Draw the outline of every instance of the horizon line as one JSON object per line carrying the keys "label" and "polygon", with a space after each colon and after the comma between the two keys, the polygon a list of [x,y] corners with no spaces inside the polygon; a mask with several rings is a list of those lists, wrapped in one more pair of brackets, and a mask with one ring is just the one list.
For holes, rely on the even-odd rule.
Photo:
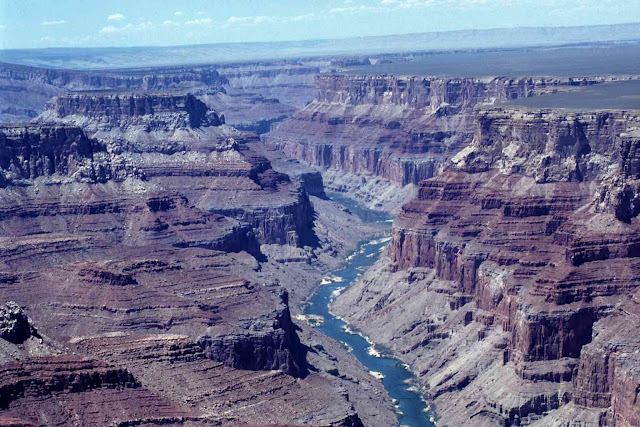
{"label": "horizon line", "polygon": [[[447,34],[469,32],[473,31],[486,32],[505,30],[542,29],[549,28],[557,29],[568,28],[620,27],[618,26],[640,25],[640,21],[633,21],[624,23],[606,24],[578,25],[568,25],[522,26],[460,29],[454,30],[397,33],[377,35],[356,36],[337,38],[324,38],[296,39],[265,41],[242,41],[182,44],[152,45],[147,45],[119,46],[115,45],[107,46],[81,46],[65,47],[61,46],[41,47],[15,48],[0,48],[0,52],[60,50],[88,50],[111,49],[138,49],[142,48],[155,49],[185,47],[236,45],[265,45],[286,43],[309,42],[345,41],[350,40],[383,38],[397,36],[406,36],[432,34]],[[593,41],[594,44],[599,41]]]}

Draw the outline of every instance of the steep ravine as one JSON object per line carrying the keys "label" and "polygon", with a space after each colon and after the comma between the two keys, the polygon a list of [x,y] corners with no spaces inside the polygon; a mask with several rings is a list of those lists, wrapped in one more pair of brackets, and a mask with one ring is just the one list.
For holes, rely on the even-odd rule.
{"label": "steep ravine", "polygon": [[[4,202],[0,217],[0,301],[11,301],[8,316],[0,313],[0,371],[4,372],[0,386],[9,394],[0,408],[0,424],[23,425],[51,424],[118,425],[148,424],[229,425],[248,424],[342,426],[393,425],[396,417],[383,387],[347,353],[293,320],[289,307],[298,306],[300,295],[320,281],[325,263],[345,259],[349,246],[368,231],[332,202],[308,195],[298,184],[323,197],[322,184],[311,174],[302,173],[295,182],[272,169],[267,159],[255,152],[258,138],[223,124],[220,117],[191,96],[135,94],[117,96],[103,93],[62,96],[41,117],[41,123],[0,127],[0,196]],[[39,331],[12,327],[21,318],[19,309],[25,311]],[[317,239],[317,246],[305,248],[307,232]],[[344,379],[330,374],[338,359]],[[113,108],[124,103],[135,108]]]}
{"label": "steep ravine", "polygon": [[[359,243],[355,252],[346,259],[346,264],[323,279],[323,283],[304,304],[304,316],[317,330],[340,343],[368,369],[371,375],[380,380],[394,402],[398,421],[403,426],[432,426],[434,422],[434,415],[422,396],[416,379],[405,364],[394,357],[387,351],[375,346],[371,340],[353,329],[338,316],[334,315],[330,309],[331,302],[341,293],[354,284],[364,271],[368,269],[385,249],[389,239],[390,229],[373,238]],[[364,222],[390,223],[390,217],[384,213],[369,210],[359,206],[352,200],[333,194],[332,199],[342,204],[355,214]]]}
{"label": "steep ravine", "polygon": [[413,369],[437,409],[443,425],[459,426],[496,425],[556,425],[619,426],[638,424],[638,354],[640,343],[634,331],[638,326],[640,279],[638,257],[638,130],[640,119],[636,111],[576,112],[493,107],[478,111],[472,142],[454,157],[446,172],[418,184],[417,197],[405,205],[394,221],[391,244],[374,266],[336,300],[333,309],[379,343],[387,346]]}

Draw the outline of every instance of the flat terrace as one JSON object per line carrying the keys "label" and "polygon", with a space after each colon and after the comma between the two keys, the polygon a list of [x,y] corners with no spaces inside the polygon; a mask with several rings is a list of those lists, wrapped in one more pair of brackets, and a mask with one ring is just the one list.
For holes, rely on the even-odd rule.
{"label": "flat terrace", "polygon": [[631,80],[627,81],[619,81],[607,82],[599,85],[583,86],[568,91],[527,98],[522,98],[508,101],[503,104],[508,105],[518,105],[533,108],[555,108],[580,111],[591,110],[640,110],[640,80]]}

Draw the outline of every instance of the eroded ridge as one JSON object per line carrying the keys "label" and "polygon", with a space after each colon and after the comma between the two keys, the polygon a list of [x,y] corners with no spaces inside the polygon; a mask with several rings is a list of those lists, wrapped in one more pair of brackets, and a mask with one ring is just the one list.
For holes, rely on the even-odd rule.
{"label": "eroded ridge", "polygon": [[306,353],[291,317],[287,292],[274,280],[266,281],[260,270],[265,258],[260,244],[304,246],[313,235],[311,220],[312,208],[304,188],[271,168],[270,162],[250,148],[258,137],[225,125],[223,117],[192,96],[169,93],[104,94],[78,93],[54,98],[36,123],[0,127],[1,212],[0,219],[0,301],[13,301],[0,316],[0,368],[2,374],[0,425],[66,424],[76,420],[84,425],[235,425],[239,423],[302,424],[362,426],[347,393],[331,380],[309,370]]}

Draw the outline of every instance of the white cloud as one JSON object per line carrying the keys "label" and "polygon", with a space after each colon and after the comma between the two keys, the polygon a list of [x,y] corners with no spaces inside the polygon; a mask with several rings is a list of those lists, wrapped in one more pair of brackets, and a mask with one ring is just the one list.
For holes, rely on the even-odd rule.
{"label": "white cloud", "polygon": [[107,26],[102,28],[101,27],[100,33],[104,34],[108,34],[120,32],[122,30],[118,27],[112,26]]}
{"label": "white cloud", "polygon": [[227,25],[232,25],[236,24],[243,25],[255,25],[265,23],[286,23],[299,22],[318,18],[317,14],[311,13],[293,16],[286,16],[282,17],[278,16],[250,16],[240,17],[232,16],[227,19]]}
{"label": "white cloud", "polygon": [[48,26],[52,26],[65,24],[68,22],[64,20],[54,20],[52,21],[45,21],[41,23],[41,25]]}
{"label": "white cloud", "polygon": [[290,19],[292,22],[296,22],[313,19],[317,18],[317,15],[313,14],[315,13],[310,13],[308,14],[300,15],[291,17]]}
{"label": "white cloud", "polygon": [[186,25],[206,25],[211,24],[215,21],[211,18],[201,18],[197,19],[191,20],[185,22]]}
{"label": "white cloud", "polygon": [[405,0],[405,1],[397,3],[395,6],[396,9],[402,9],[415,8],[429,6],[433,4],[435,0]]}
{"label": "white cloud", "polygon": [[112,25],[103,27],[99,32],[102,34],[111,34],[132,33],[145,31],[151,29],[154,25],[150,22],[143,22],[138,24],[132,24],[130,23],[124,26],[117,27]]}
{"label": "white cloud", "polygon": [[257,24],[266,22],[272,20],[272,18],[267,16],[252,16],[240,17],[232,16],[226,21],[230,24],[240,23],[241,24]]}
{"label": "white cloud", "polygon": [[170,20],[166,20],[161,23],[165,26],[175,26],[180,25],[174,21]]}
{"label": "white cloud", "polygon": [[328,12],[334,14],[349,13],[353,13],[360,12],[377,10],[381,10],[381,8],[380,7],[370,6],[366,6],[362,5],[361,6],[357,6],[341,7],[331,8]]}
{"label": "white cloud", "polygon": [[174,16],[181,16],[185,14],[181,11],[175,11],[174,14]]}
{"label": "white cloud", "polygon": [[126,17],[122,14],[118,13],[116,14],[108,15],[107,20],[113,21],[117,21],[122,20]]}
{"label": "white cloud", "polygon": [[[351,14],[365,12],[386,12],[395,11],[413,8],[418,8],[430,6],[434,4],[437,0],[380,0],[379,4],[371,6],[366,5],[354,6],[337,7],[329,9],[329,13],[336,14]],[[451,4],[456,3],[464,3],[469,1],[480,2],[484,2],[489,0],[442,0],[441,3]]]}
{"label": "white cloud", "polygon": [[6,29],[7,28],[6,25],[0,25],[0,31],[2,29]]}

